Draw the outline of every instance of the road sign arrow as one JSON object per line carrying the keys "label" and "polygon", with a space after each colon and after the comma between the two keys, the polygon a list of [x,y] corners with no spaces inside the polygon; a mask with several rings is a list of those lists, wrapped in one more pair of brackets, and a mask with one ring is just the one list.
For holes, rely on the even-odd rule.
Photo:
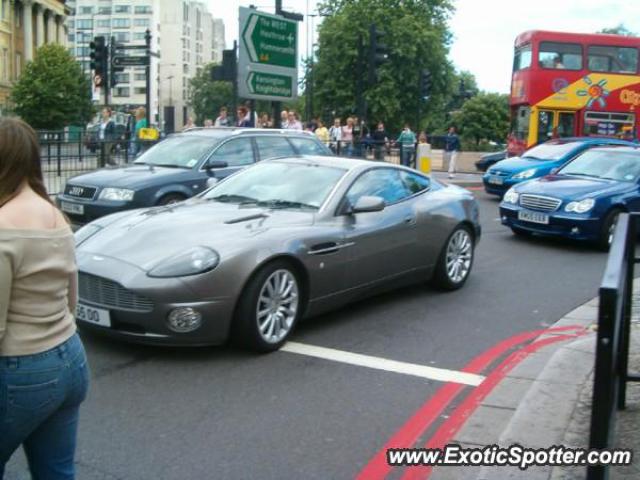
{"label": "road sign arrow", "polygon": [[297,68],[297,22],[284,19],[284,18],[252,11],[249,15],[242,32],[242,40],[247,52],[250,62],[288,68]]}

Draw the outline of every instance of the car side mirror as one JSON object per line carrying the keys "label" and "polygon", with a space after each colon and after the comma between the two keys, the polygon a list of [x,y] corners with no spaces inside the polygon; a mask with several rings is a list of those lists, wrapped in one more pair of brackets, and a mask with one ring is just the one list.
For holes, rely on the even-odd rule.
{"label": "car side mirror", "polygon": [[215,177],[209,177],[208,179],[207,177],[206,184],[207,188],[210,188],[217,184],[219,181],[219,179]]}
{"label": "car side mirror", "polygon": [[354,214],[359,213],[376,212],[384,210],[386,204],[383,198],[378,196],[361,196],[356,202],[350,209],[349,213]]}
{"label": "car side mirror", "polygon": [[229,164],[225,161],[217,160],[211,160],[206,163],[205,168],[206,170],[217,169],[227,168]]}

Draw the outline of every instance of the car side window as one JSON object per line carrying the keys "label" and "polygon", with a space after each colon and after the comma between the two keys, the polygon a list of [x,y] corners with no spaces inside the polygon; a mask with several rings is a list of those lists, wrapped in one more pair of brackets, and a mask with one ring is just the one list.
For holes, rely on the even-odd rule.
{"label": "car side window", "polygon": [[360,176],[353,184],[347,192],[346,197],[351,205],[355,205],[359,198],[363,196],[377,196],[383,198],[387,205],[397,202],[412,195],[412,193],[401,179],[398,170],[389,168],[373,168]]}
{"label": "car side window", "polygon": [[217,149],[211,158],[213,160],[226,162],[229,167],[248,165],[254,163],[253,148],[250,138],[238,138],[227,142]]}
{"label": "car side window", "polygon": [[416,194],[429,189],[430,185],[429,179],[420,175],[405,171],[400,171],[400,177],[404,185],[410,193],[412,195]]}
{"label": "car side window", "polygon": [[290,140],[300,155],[319,155],[324,156],[331,155],[331,151],[326,147],[318,142],[314,141],[313,139],[301,138],[297,138],[293,137],[295,138],[290,138]]}
{"label": "car side window", "polygon": [[295,155],[293,149],[285,138],[272,136],[257,136],[256,140],[261,160],[270,158]]}

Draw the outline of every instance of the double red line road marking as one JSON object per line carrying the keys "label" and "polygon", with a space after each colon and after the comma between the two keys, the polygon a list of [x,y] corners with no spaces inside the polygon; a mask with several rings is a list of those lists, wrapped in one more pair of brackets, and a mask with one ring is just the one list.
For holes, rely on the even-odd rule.
{"label": "double red line road marking", "polygon": [[[357,475],[357,480],[383,480],[395,467],[388,466],[386,453],[389,448],[410,448],[414,447],[441,448],[451,441],[487,395],[492,391],[507,374],[530,354],[550,344],[575,338],[587,333],[583,326],[567,326],[522,333],[500,342],[475,358],[464,367],[461,371],[474,374],[481,374],[502,357],[508,356],[489,372],[483,382],[468,393],[453,410],[451,414],[440,424],[424,445],[415,445],[420,436],[434,425],[441,415],[458,397],[462,390],[472,388],[458,383],[447,383],[436,392],[386,443]],[[413,480],[429,478],[433,467],[408,467],[402,476],[402,480]],[[547,333],[555,335],[537,340],[533,340]]]}

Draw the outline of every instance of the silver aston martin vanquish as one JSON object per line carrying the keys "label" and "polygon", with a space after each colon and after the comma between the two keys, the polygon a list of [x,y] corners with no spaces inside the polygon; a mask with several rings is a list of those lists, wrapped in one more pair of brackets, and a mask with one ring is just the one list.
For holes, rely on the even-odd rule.
{"label": "silver aston martin vanquish", "polygon": [[453,186],[446,186],[414,170],[384,163],[328,157],[294,157],[263,161],[222,181],[199,196],[179,204],[120,213],[98,219],[76,232],[80,303],[76,317],[80,324],[120,338],[141,342],[174,345],[199,345],[220,344],[231,338],[255,351],[277,350],[287,339],[301,317],[317,314],[374,293],[406,283],[431,281],[443,289],[457,289],[465,283],[472,268],[475,246],[480,237],[478,205],[469,191]]}

